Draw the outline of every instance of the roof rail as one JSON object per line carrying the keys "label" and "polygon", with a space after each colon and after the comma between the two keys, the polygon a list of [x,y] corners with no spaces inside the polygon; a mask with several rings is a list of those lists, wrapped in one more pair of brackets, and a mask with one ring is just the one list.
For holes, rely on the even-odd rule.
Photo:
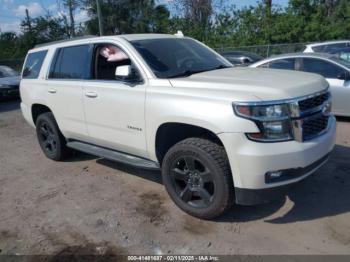
{"label": "roof rail", "polygon": [[65,39],[49,42],[35,45],[35,47],[33,48],[43,47],[55,44],[68,42],[82,39],[85,39],[97,37],[98,36],[92,35],[87,35],[83,36],[77,37]]}

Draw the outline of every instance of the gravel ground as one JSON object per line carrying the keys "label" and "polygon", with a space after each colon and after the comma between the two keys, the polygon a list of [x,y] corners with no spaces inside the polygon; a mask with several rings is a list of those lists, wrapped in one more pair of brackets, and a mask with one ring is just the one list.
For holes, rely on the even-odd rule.
{"label": "gravel ground", "polygon": [[38,145],[34,130],[22,119],[18,101],[0,103],[0,254],[50,254],[83,253],[138,254],[343,254],[350,254],[350,121],[345,119],[338,120],[337,144],[329,162],[319,171],[296,186],[285,199],[270,204],[252,207],[235,206],[228,214],[214,221],[204,221],[188,216],[177,208],[168,197],[161,183],[160,173],[141,170],[80,153],[65,162],[55,162],[45,158]]}

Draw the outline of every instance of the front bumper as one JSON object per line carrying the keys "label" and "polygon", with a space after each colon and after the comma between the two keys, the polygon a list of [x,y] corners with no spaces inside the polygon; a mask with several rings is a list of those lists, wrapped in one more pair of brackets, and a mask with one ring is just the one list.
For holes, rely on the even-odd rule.
{"label": "front bumper", "polygon": [[[304,142],[292,141],[277,143],[261,143],[250,141],[241,133],[223,133],[218,135],[223,143],[227,153],[231,167],[236,194],[236,202],[241,204],[255,204],[266,201],[271,198],[262,195],[273,196],[280,195],[288,189],[288,185],[292,184],[301,180],[315,172],[327,160],[321,161],[332,151],[335,142],[336,124],[335,118],[331,116],[328,131],[322,135],[309,141]],[[289,175],[288,179],[279,180],[272,183],[266,182],[266,173],[278,170],[294,170]],[[255,201],[242,201],[245,199],[252,199]],[[269,193],[263,193],[264,191]]]}
{"label": "front bumper", "polygon": [[[286,195],[290,188],[296,184],[296,182],[288,184],[271,188],[259,189],[249,189],[239,188],[235,187],[235,203],[242,205],[254,205],[271,202],[272,200],[280,198]],[[325,156],[308,166],[303,168],[291,169],[289,170],[294,170],[299,172],[291,172],[297,177],[307,176],[315,172],[319,168],[327,162],[329,158],[329,154],[325,155]]]}

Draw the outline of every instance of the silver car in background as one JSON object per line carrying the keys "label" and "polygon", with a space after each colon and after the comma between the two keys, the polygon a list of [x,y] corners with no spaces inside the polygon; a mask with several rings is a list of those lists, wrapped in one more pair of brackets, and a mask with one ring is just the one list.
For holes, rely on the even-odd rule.
{"label": "silver car in background", "polygon": [[350,63],[344,60],[338,58],[331,54],[311,53],[294,53],[290,54],[285,54],[272,57],[253,64],[249,67],[279,69],[300,71],[314,73],[321,75],[327,80],[330,86],[333,99],[333,114],[340,116],[350,116]]}

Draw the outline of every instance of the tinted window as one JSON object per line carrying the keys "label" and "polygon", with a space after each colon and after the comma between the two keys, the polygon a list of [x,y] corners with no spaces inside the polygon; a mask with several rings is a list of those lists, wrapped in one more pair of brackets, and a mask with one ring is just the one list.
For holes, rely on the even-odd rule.
{"label": "tinted window", "polygon": [[45,51],[41,51],[33,53],[28,54],[24,67],[23,72],[23,76],[21,76],[25,79],[33,79],[38,78],[42,65],[43,62],[47,53],[46,49]]}
{"label": "tinted window", "polygon": [[210,49],[191,39],[183,38],[165,38],[161,39],[152,39],[133,41],[131,43],[141,55],[158,78],[184,77],[196,73],[222,68],[231,67],[225,60]]}
{"label": "tinted window", "polygon": [[258,67],[265,67],[275,69],[282,69],[291,70],[295,70],[295,59],[291,58],[287,58],[289,59],[281,59],[272,61],[268,63],[264,64]]}
{"label": "tinted window", "polygon": [[344,69],[332,63],[323,60],[310,58],[303,58],[302,61],[302,71],[314,73],[319,74],[326,78],[338,78],[339,75],[344,72]]}
{"label": "tinted window", "polygon": [[75,46],[63,48],[57,50],[50,70],[49,78],[70,79],[81,79],[88,78],[90,69],[90,45],[81,45],[79,46]]}

